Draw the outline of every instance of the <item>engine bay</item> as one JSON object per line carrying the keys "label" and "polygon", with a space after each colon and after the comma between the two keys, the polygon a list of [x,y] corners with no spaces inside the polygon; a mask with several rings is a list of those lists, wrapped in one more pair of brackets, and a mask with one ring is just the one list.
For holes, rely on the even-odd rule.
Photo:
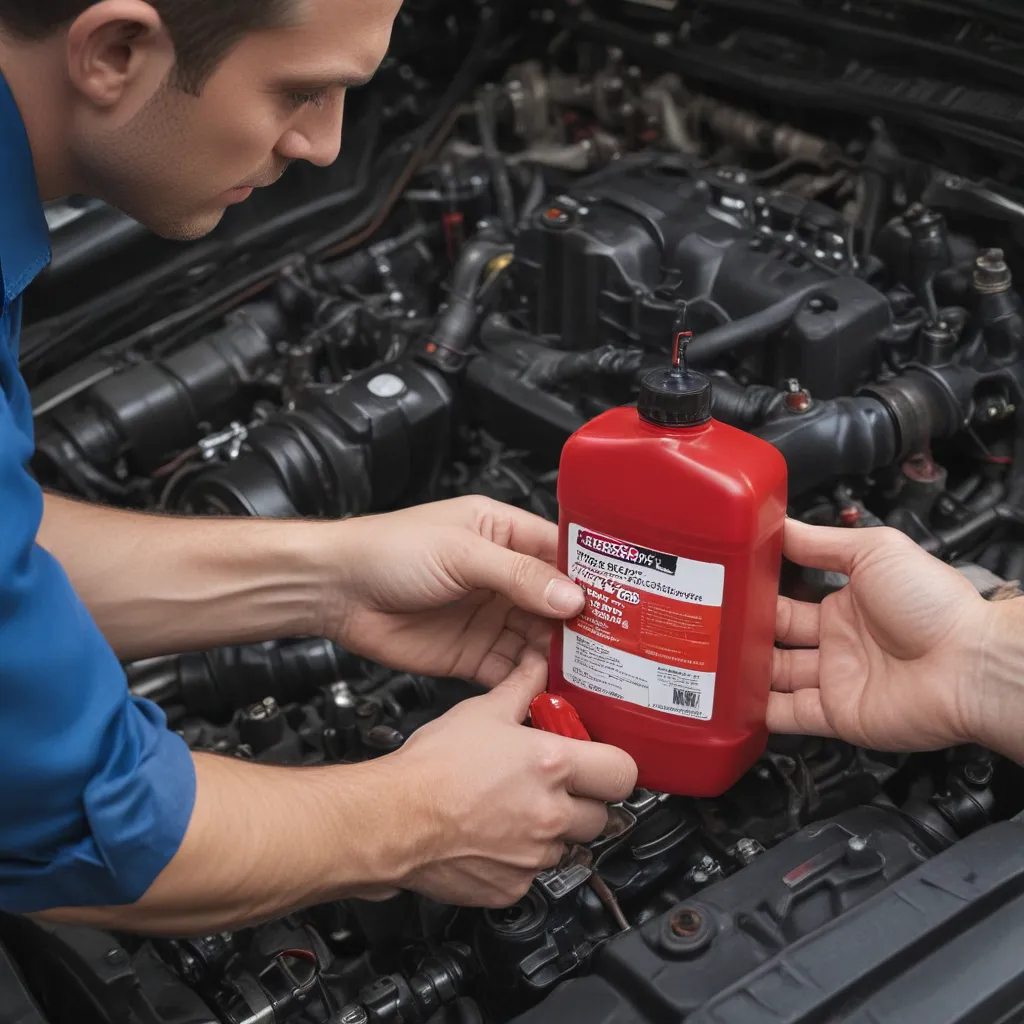
{"label": "engine bay", "polygon": [[[127,275],[124,256],[90,296],[37,308],[23,335],[23,370],[34,390],[38,478],[45,488],[107,505],[179,515],[346,518],[461,495],[485,495],[556,520],[559,451],[571,432],[604,410],[634,401],[641,375],[668,362],[678,325],[693,333],[687,358],[714,378],[714,417],[771,441],[789,464],[791,517],[851,529],[893,526],[962,571],[989,601],[1019,597],[1024,576],[1023,305],[1015,287],[1024,222],[1019,115],[1024,17],[997,4],[597,0],[556,5],[407,3],[389,62],[355,107],[353,182],[292,201]],[[1010,923],[1024,888],[1018,853],[1024,797],[1020,768],[975,746],[917,755],[879,753],[828,740],[776,737],[753,771],[720,799],[693,800],[641,790],[612,809],[606,833],[539,877],[526,899],[501,911],[439,906],[407,892],[381,904],[347,899],[236,933],[174,939],[137,937],[0,917],[0,1001],[20,1024],[458,1024],[898,1019],[995,1020],[1019,1004],[1024,971],[999,959],[978,989],[951,986],[951,965],[1019,940]],[[477,691],[472,684],[392,672],[315,637],[174,655],[125,665],[131,691],[158,702],[193,749],[295,767],[357,762],[394,753],[417,728]],[[132,231],[107,220],[88,245],[83,211],[51,210],[99,272]],[[784,592],[820,601],[846,578],[785,565]],[[414,46],[428,32],[462,62],[454,77]],[[914,928],[892,926],[904,905],[916,908]]]}

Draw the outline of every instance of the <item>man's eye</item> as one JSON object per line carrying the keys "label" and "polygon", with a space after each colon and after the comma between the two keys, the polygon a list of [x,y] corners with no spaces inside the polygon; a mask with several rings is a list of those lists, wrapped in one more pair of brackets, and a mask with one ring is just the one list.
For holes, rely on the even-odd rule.
{"label": "man's eye", "polygon": [[308,105],[312,105],[322,109],[326,98],[326,90],[318,90],[309,92],[299,91],[295,91],[287,93],[289,102],[296,110]]}

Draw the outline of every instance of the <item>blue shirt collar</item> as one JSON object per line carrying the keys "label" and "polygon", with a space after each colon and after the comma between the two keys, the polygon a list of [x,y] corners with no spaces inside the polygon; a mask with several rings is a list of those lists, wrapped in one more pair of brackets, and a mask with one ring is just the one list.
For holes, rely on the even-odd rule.
{"label": "blue shirt collar", "polygon": [[2,280],[4,309],[19,297],[50,260],[49,232],[38,190],[34,166],[27,133],[20,113],[4,76],[0,72],[0,276]]}

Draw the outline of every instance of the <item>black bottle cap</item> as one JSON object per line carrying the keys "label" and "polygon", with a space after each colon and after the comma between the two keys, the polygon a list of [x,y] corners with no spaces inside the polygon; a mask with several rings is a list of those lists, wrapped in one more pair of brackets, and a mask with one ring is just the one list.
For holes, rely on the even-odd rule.
{"label": "black bottle cap", "polygon": [[639,415],[648,422],[662,426],[677,427],[703,424],[711,420],[712,386],[710,379],[703,374],[688,369],[685,365],[685,346],[683,350],[683,364],[680,366],[680,341],[690,336],[682,332],[676,336],[673,358],[673,366],[654,370],[647,374],[641,382],[637,406]]}

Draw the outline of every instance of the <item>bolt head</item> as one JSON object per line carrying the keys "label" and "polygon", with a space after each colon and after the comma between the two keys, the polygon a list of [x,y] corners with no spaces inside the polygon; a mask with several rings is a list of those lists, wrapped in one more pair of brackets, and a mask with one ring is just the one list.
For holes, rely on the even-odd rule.
{"label": "bolt head", "polygon": [[850,850],[854,852],[861,852],[867,849],[867,840],[860,836],[855,836],[850,838],[847,845]]}
{"label": "bolt head", "polygon": [[964,777],[970,784],[981,787],[987,785],[991,780],[994,772],[991,762],[981,761],[971,762],[964,768]]}
{"label": "bolt head", "polygon": [[973,284],[976,291],[981,294],[998,294],[1006,291],[1012,286],[1012,276],[1009,268],[1005,261],[1005,255],[1002,249],[993,248],[983,252],[976,258],[973,277]]}
{"label": "bolt head", "polygon": [[681,938],[689,938],[696,934],[702,926],[704,918],[694,909],[683,909],[672,918],[670,926],[673,934]]}

